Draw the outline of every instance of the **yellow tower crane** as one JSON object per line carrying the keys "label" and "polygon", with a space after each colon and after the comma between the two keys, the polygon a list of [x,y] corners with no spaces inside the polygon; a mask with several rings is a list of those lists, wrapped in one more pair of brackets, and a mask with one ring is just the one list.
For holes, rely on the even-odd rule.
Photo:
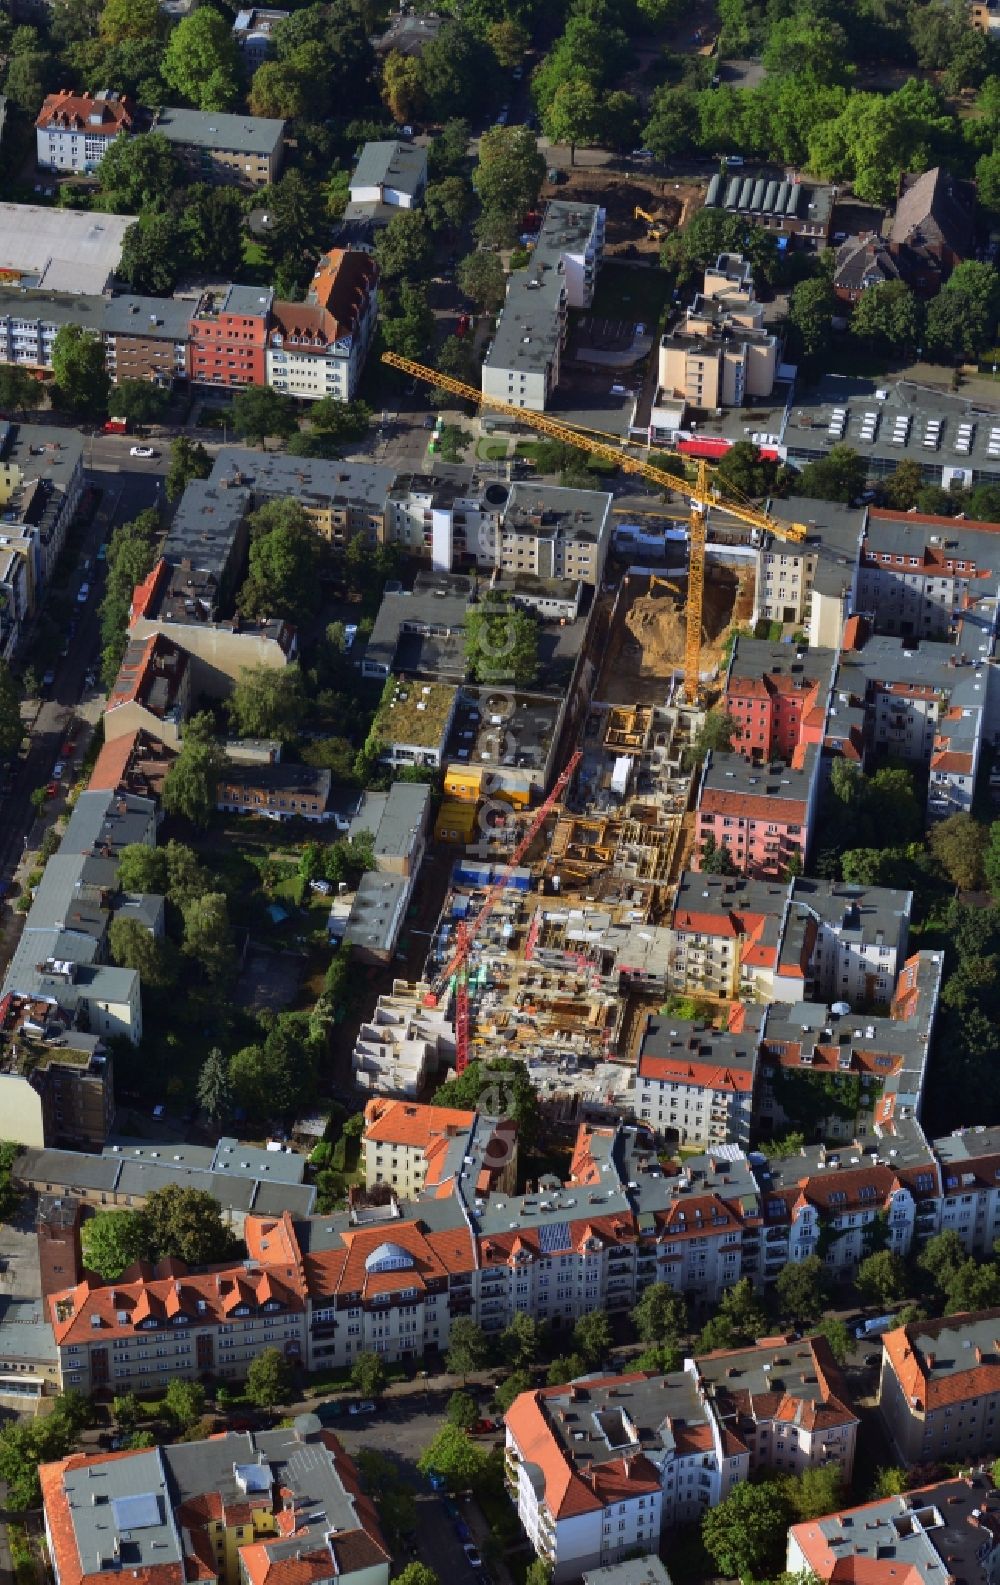
{"label": "yellow tower crane", "polygon": [[700,657],[704,598],[705,552],[708,511],[712,505],[750,526],[787,540],[802,541],[808,536],[806,524],[781,521],[749,503],[734,502],[711,488],[709,464],[698,458],[694,484],[625,450],[627,443],[610,435],[598,439],[599,432],[584,433],[536,411],[522,408],[484,393],[473,386],[394,353],[385,352],[381,360],[404,373],[472,403],[506,415],[552,439],[578,448],[667,489],[684,491],[690,498],[689,531],[689,569],[685,635],[684,692],[687,703],[696,704],[700,693]]}

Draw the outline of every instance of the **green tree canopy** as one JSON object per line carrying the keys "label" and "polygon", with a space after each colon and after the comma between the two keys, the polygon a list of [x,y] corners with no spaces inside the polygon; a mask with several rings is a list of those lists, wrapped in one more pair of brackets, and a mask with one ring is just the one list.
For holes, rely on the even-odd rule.
{"label": "green tree canopy", "polygon": [[477,251],[460,260],[456,272],[456,279],[460,289],[480,310],[494,313],[502,307],[506,292],[506,277],[500,255],[491,252]]}
{"label": "green tree canopy", "polygon": [[820,1318],[828,1302],[829,1288],[825,1267],[821,1259],[815,1254],[802,1260],[789,1262],[779,1271],[775,1287],[782,1318],[802,1324],[811,1324]]}
{"label": "green tree canopy", "polygon": [[971,358],[994,344],[1000,312],[1000,277],[992,264],[975,260],[967,260],[958,265],[927,310],[927,345],[934,355],[949,359],[959,356]]}
{"label": "green tree canopy", "polygon": [[537,146],[535,135],[527,126],[489,128],[480,138],[478,162],[473,172],[472,180],[484,212],[493,214],[512,225],[512,235],[521,217],[536,206],[545,174],[545,161]]}
{"label": "green tree canopy", "polygon": [[432,240],[427,217],[420,209],[402,209],[377,234],[374,249],[375,257],[382,275],[388,282],[405,278],[412,280],[420,279],[426,274],[432,255]]}
{"label": "green tree canopy", "polygon": [[175,147],[160,133],[151,132],[113,139],[97,167],[97,178],[106,202],[114,209],[135,213],[166,207],[172,194],[183,184],[183,168]]}
{"label": "green tree canopy", "polygon": [[194,715],[186,722],[179,752],[171,764],[163,784],[162,803],[168,813],[179,815],[194,825],[202,827],[207,825],[215,808],[218,782],[226,766],[225,756],[214,735],[214,720],[209,713]]}
{"label": "green tree canopy", "polygon": [[148,1228],[155,1260],[173,1256],[192,1266],[208,1265],[230,1259],[237,1245],[232,1233],[224,1221],[218,1201],[208,1191],[174,1185],[168,1185],[150,1193],[141,1214]]}
{"label": "green tree canopy", "polygon": [[24,732],[20,709],[20,690],[7,662],[0,659],[0,760],[11,760],[18,751]]}
{"label": "green tree canopy", "polygon": [[118,965],[138,971],[143,988],[166,989],[175,982],[177,971],[176,962],[169,943],[159,940],[137,919],[119,915],[112,920],[109,930],[109,944],[113,961]]}
{"label": "green tree canopy", "polygon": [[489,1355],[489,1346],[484,1332],[471,1318],[459,1316],[452,1323],[446,1359],[448,1371],[463,1377],[482,1368]]}
{"label": "green tree canopy", "polygon": [[488,1467],[488,1454],[471,1439],[467,1432],[454,1425],[446,1423],[417,1459],[417,1468],[425,1475],[435,1474],[442,1475],[450,1491],[475,1489],[483,1483]]}
{"label": "green tree canopy", "polygon": [[235,956],[232,944],[227,898],[222,892],[208,892],[191,900],[183,906],[184,939],[183,952],[197,963],[207,983],[218,986],[228,983],[235,972]]}
{"label": "green tree canopy", "polygon": [[142,1212],[115,1209],[97,1212],[82,1223],[81,1234],[83,1258],[85,1267],[96,1272],[107,1281],[117,1280],[124,1270],[138,1261],[147,1260],[153,1258],[153,1246],[149,1226]]}
{"label": "green tree canopy", "polygon": [[52,365],[55,386],[54,399],[59,406],[70,412],[92,416],[106,414],[110,382],[105,366],[104,346],[100,338],[77,324],[60,325],[53,342]]}
{"label": "green tree canopy", "polygon": [[363,1399],[377,1399],[382,1396],[388,1381],[386,1368],[381,1356],[373,1352],[362,1352],[352,1361],[350,1377],[352,1387]]}
{"label": "green tree canopy", "polygon": [[206,479],[211,472],[212,464],[208,451],[200,441],[191,441],[186,435],[178,435],[171,445],[170,463],[165,482],[167,498],[172,502],[180,498],[187,483],[194,479]]}
{"label": "green tree canopy", "polygon": [[226,705],[232,731],[236,737],[276,737],[285,742],[294,738],[302,722],[307,707],[302,675],[296,663],[280,669],[263,666],[243,668]]}
{"label": "green tree canopy", "polygon": [[317,609],[321,594],[319,586],[322,546],[300,507],[292,499],[270,502],[254,515],[247,577],[238,596],[239,608],[248,619],[278,618],[301,623]]}
{"label": "green tree canopy", "polygon": [[235,394],[232,405],[233,424],[237,433],[251,444],[259,444],[265,449],[268,436],[287,438],[298,428],[294,404],[288,396],[264,386],[251,385]]}
{"label": "green tree canopy", "polygon": [[168,1384],[164,1397],[164,1405],[168,1413],[178,1427],[184,1429],[194,1426],[201,1418],[204,1412],[206,1403],[206,1392],[201,1383],[174,1377]]}
{"label": "green tree canopy", "polygon": [[207,7],[196,10],[180,20],[171,31],[163,64],[163,74],[167,83],[198,109],[205,111],[226,111],[236,103],[239,92],[240,68],[238,48],[233,38],[230,23],[217,11]]}
{"label": "green tree canopy", "polygon": [[855,1280],[855,1287],[863,1302],[874,1305],[885,1306],[897,1303],[906,1296],[907,1286],[906,1269],[901,1257],[893,1251],[883,1249],[872,1253],[860,1262]]}
{"label": "green tree canopy", "polygon": [[768,1578],[780,1571],[791,1513],[783,1483],[771,1480],[752,1484],[748,1482],[738,1485],[725,1500],[704,1514],[701,1526],[703,1544],[722,1574],[747,1580]]}
{"label": "green tree canopy", "polygon": [[292,1375],[290,1365],[279,1349],[275,1347],[265,1349],[249,1366],[246,1381],[246,1394],[250,1401],[262,1408],[269,1409],[288,1400],[292,1389]]}
{"label": "green tree canopy", "polygon": [[39,403],[40,395],[38,383],[28,370],[16,365],[5,365],[0,368],[0,409],[7,413],[21,413],[33,408]]}

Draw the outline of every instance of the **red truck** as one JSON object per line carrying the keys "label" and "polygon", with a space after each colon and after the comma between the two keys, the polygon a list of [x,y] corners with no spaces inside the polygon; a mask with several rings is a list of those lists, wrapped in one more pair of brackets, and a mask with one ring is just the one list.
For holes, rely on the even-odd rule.
{"label": "red truck", "polygon": [[111,416],[102,426],[104,433],[113,434],[124,434],[128,433],[128,423],[126,418]]}

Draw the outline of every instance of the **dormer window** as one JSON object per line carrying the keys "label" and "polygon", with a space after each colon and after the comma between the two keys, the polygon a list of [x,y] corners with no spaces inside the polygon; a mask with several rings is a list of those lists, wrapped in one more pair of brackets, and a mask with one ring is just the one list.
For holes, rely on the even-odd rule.
{"label": "dormer window", "polygon": [[245,1316],[249,1314],[249,1306],[245,1304],[236,1306],[233,1313],[238,1316]]}
{"label": "dormer window", "polygon": [[186,1325],[189,1319],[185,1313],[178,1313],[173,1318],[173,1325]]}

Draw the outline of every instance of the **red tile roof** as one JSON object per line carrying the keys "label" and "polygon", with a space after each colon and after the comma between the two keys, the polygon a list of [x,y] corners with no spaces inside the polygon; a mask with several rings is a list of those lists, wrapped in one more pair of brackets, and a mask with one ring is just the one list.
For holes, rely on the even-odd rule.
{"label": "red tile roof", "polygon": [[46,97],[35,124],[38,129],[83,131],[100,136],[110,136],[132,127],[134,118],[130,102],[125,98],[108,99],[62,90]]}

